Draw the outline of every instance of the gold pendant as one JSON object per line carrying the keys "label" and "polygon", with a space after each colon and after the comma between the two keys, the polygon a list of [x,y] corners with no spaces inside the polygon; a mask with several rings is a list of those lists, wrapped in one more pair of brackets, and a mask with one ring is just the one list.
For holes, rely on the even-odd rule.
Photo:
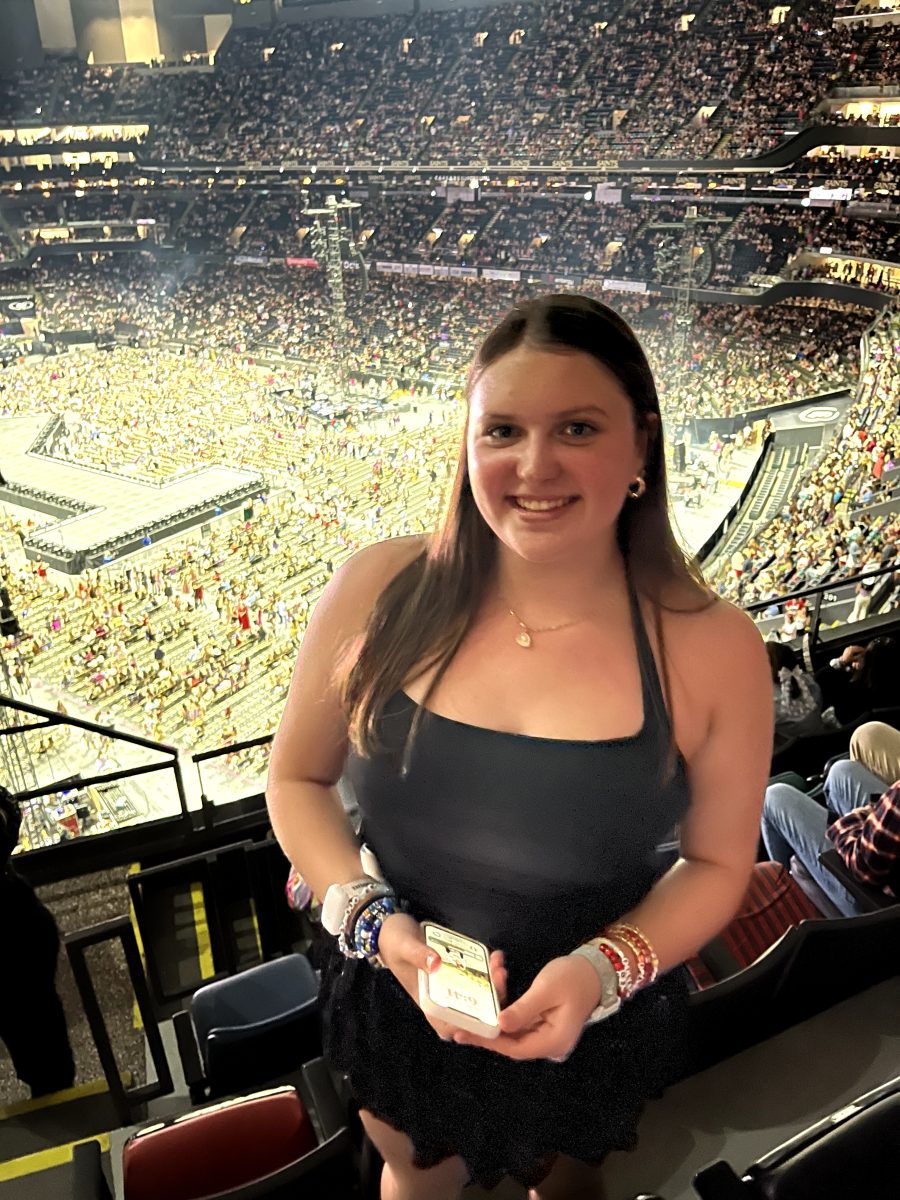
{"label": "gold pendant", "polygon": [[524,648],[530,648],[532,644],[532,639],[530,633],[524,630],[517,635],[516,640],[517,644]]}

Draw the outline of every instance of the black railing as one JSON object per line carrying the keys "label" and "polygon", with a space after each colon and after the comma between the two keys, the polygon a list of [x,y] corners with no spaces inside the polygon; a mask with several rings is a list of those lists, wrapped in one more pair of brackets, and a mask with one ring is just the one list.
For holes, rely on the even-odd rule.
{"label": "black railing", "polygon": [[[22,700],[0,695],[0,739],[26,736],[30,732],[56,727],[69,727],[162,755],[163,760],[91,774],[69,774],[35,787],[21,788],[22,781],[7,780],[9,786],[20,788],[14,794],[19,804],[54,796],[71,788],[103,787],[122,781],[168,773],[177,801],[177,810],[172,815],[149,818],[138,825],[100,832],[92,832],[50,845],[33,848],[19,859],[33,883],[49,881],[132,861],[152,851],[155,845],[183,839],[191,825],[178,750],[174,747],[92,721],[42,708]],[[9,710],[35,719],[15,722]],[[178,831],[173,838],[172,827]]]}
{"label": "black railing", "polygon": [[[191,759],[197,770],[201,793],[201,810],[205,828],[211,828],[220,822],[216,810],[222,807],[210,800],[202,771],[203,764],[208,762],[272,743],[275,734],[268,733],[216,748],[192,754]],[[236,800],[232,803],[242,807],[257,800],[262,801],[265,792],[261,789]]]}
{"label": "black railing", "polygon": [[765,439],[762,450],[756,461],[748,478],[735,502],[697,553],[696,558],[701,564],[710,556],[726,535],[732,524],[740,515],[742,509],[764,466],[771,454],[775,435],[770,433]]}
{"label": "black railing", "polygon": [[[170,1015],[174,1006],[203,984],[231,976],[239,969],[289,952],[297,935],[296,920],[282,899],[282,888],[290,865],[274,839],[256,843],[247,840],[129,874],[127,881],[136,924],[145,950],[147,977],[156,1011],[162,1016]],[[178,937],[176,917],[188,893],[194,905],[193,924],[195,943]]]}
{"label": "black railing", "polygon": [[[143,1110],[148,1101],[173,1093],[174,1086],[136,940],[129,917],[123,916],[65,935],[63,940],[79,994],[112,1100],[121,1124],[125,1126],[133,1124],[144,1115]],[[119,1069],[94,982],[87,964],[86,952],[89,947],[114,940],[121,941],[129,974],[156,1076],[156,1080],[131,1088],[126,1087]]]}
{"label": "black railing", "polygon": [[[782,609],[791,601],[815,598],[810,623],[807,632],[810,653],[814,653],[818,648],[822,605],[827,594],[837,589],[872,581],[894,573],[899,569],[895,563],[875,570],[839,578],[831,578],[814,586],[790,592],[784,595],[754,602],[742,606],[746,612],[753,615],[763,612],[774,605]],[[865,624],[861,622],[850,625],[844,622],[838,627],[841,631],[838,637],[846,636],[847,632],[863,627],[871,627],[867,619]],[[900,611],[889,610],[888,613],[875,615],[890,616],[892,620],[900,622]]]}

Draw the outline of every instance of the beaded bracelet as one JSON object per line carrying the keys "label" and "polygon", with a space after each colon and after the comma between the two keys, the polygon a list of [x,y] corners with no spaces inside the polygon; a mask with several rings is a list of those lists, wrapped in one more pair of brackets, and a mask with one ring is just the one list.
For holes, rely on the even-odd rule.
{"label": "beaded bracelet", "polygon": [[380,933],[384,922],[388,916],[396,914],[399,910],[394,896],[389,894],[372,900],[357,912],[352,932],[353,942],[358,955],[367,959],[377,965],[381,965],[378,959],[378,948]]}
{"label": "beaded bracelet", "polygon": [[609,936],[614,938],[618,935],[637,955],[641,976],[640,986],[653,983],[659,974],[659,959],[651,943],[643,931],[633,924],[622,922],[616,922],[604,932]]}
{"label": "beaded bracelet", "polygon": [[646,984],[650,968],[650,962],[644,951],[642,944],[617,926],[615,929],[607,929],[606,932],[617,944],[630,950],[635,960],[637,967],[637,974],[633,989],[638,990]]}
{"label": "beaded bracelet", "polygon": [[356,958],[365,957],[355,948],[353,933],[358,916],[371,902],[386,897],[396,898],[392,889],[385,883],[374,881],[354,895],[348,904],[342,918],[338,941],[339,950],[347,957]]}
{"label": "beaded bracelet", "polygon": [[632,977],[630,966],[627,959],[619,945],[604,936],[593,939],[588,943],[594,946],[609,959],[615,969],[618,980],[618,988],[619,996],[623,999],[628,999],[636,989],[636,985]]}

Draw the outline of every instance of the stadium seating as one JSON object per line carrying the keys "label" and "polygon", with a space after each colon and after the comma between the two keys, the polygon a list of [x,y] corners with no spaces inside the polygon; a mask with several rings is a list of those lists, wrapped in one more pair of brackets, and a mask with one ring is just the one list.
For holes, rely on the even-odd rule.
{"label": "stadium seating", "polygon": [[204,1096],[213,1099],[281,1078],[321,1054],[316,977],[306,958],[296,953],[258,966],[200,988],[191,998],[189,1012],[175,1013],[174,1024],[183,1071],[195,1104]]}
{"label": "stadium seating", "polygon": [[[156,1121],[131,1135],[123,1148],[123,1200],[204,1200],[212,1194],[225,1200],[289,1200],[330,1200],[336,1195],[351,1195],[355,1176],[350,1135],[334,1090],[320,1061],[309,1064],[302,1080],[314,1106],[315,1126],[300,1093],[293,1087],[285,1086],[235,1098],[161,1122]],[[75,1147],[76,1200],[112,1200],[112,1193],[101,1169],[98,1142],[88,1142]]]}
{"label": "stadium seating", "polygon": [[850,1196],[876,1200],[889,1200],[895,1193],[900,1157],[896,1132],[900,1116],[900,1080],[895,1078],[806,1129],[747,1168],[740,1178],[726,1162],[718,1161],[697,1174],[692,1184],[701,1200],[808,1200],[845,1200]]}

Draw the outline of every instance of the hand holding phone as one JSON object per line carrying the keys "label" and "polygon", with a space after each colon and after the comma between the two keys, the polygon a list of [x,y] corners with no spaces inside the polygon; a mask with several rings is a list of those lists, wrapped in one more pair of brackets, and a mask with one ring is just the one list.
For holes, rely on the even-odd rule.
{"label": "hand holding phone", "polygon": [[427,921],[422,924],[426,945],[440,956],[441,964],[434,972],[419,971],[419,1002],[425,1014],[484,1038],[493,1039],[500,1034],[499,1018],[500,1006],[491,971],[490,952],[482,943],[439,925]]}
{"label": "hand holding phone", "polygon": [[[416,1005],[420,1007],[419,975],[437,970],[440,965],[439,955],[426,944],[422,927],[416,919],[405,913],[398,913],[387,918],[382,927],[379,943],[379,956],[386,967]],[[451,1040],[457,1028],[447,1023],[443,1019],[426,1014],[426,1018],[439,1037],[445,1040]]]}

